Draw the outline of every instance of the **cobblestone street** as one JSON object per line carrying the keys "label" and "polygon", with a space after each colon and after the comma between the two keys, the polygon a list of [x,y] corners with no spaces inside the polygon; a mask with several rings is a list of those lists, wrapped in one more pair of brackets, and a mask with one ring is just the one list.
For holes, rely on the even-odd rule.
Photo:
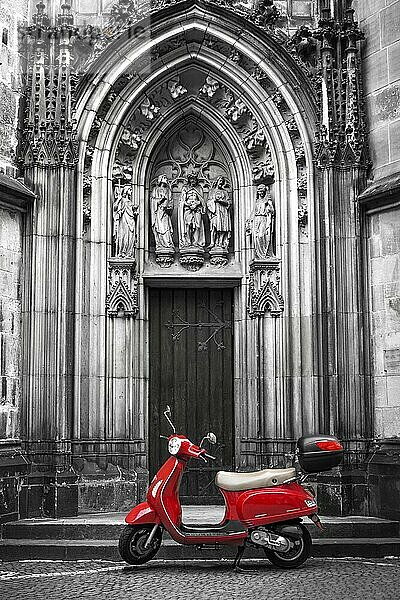
{"label": "cobblestone street", "polygon": [[400,560],[391,558],[383,559],[326,559],[309,559],[302,568],[292,571],[279,570],[265,561],[247,562],[244,566],[252,572],[237,574],[233,573],[230,562],[205,561],[201,563],[186,563],[154,561],[140,568],[129,567],[123,564],[104,561],[79,561],[75,562],[41,561],[4,562],[0,564],[0,597],[11,600],[95,598],[99,600],[140,599],[227,599],[251,598],[251,600],[272,598],[276,599],[301,600],[321,599],[326,600],[399,600]]}

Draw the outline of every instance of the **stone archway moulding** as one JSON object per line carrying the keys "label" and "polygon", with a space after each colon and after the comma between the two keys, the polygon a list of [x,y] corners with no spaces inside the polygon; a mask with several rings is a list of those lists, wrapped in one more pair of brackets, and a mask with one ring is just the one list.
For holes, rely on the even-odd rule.
{"label": "stone archway moulding", "polygon": [[[175,127],[196,118],[213,134],[221,128],[220,142],[239,173],[232,191],[238,224],[229,282],[235,286],[235,314],[237,365],[235,375],[237,458],[246,467],[256,467],[265,456],[290,450],[295,435],[317,428],[341,434],[358,454],[357,438],[368,430],[363,391],[363,334],[359,290],[348,286],[357,279],[359,252],[359,221],[356,195],[365,183],[365,145],[357,48],[360,35],[349,8],[340,23],[332,22],[325,8],[315,36],[316,67],[311,77],[288,50],[287,40],[273,27],[262,27],[214,2],[187,0],[162,9],[124,29],[81,74],[77,87],[73,55],[78,37],[67,3],[52,29],[41,5],[28,34],[31,71],[27,87],[27,139],[20,145],[26,180],[39,192],[28,229],[27,246],[32,248],[32,264],[26,266],[26,332],[25,381],[27,446],[45,461],[61,456],[67,465],[71,454],[105,457],[132,470],[146,466],[146,404],[149,366],[142,350],[148,342],[146,296],[147,247],[144,238],[125,262],[112,255],[111,203],[113,167],[138,106],[151,107],[169,77],[178,78],[190,67],[215,80],[231,103],[227,109],[215,97],[179,94],[157,114],[163,118],[151,120],[136,148],[134,173],[139,201],[139,219],[144,232],[149,191],[146,173],[158,144]],[[255,248],[244,230],[256,201],[254,157],[240,126],[254,120],[260,148],[271,153],[270,168],[275,174],[276,248],[272,261],[254,260]],[[42,424],[41,413],[49,414],[49,424]],[[46,274],[46,291],[38,284]],[[225,280],[220,270],[213,278]],[[355,348],[348,347],[349,332]],[[110,267],[116,279],[109,282]]]}
{"label": "stone archway moulding", "polygon": [[[75,439],[90,439],[88,426],[82,424],[82,413],[89,406],[92,428],[99,433],[104,427],[110,440],[121,439],[128,445],[139,444],[143,452],[146,437],[143,422],[137,415],[146,415],[147,377],[148,366],[144,357],[138,358],[139,349],[126,352],[124,369],[117,365],[118,340],[145,340],[147,336],[146,311],[146,290],[142,277],[145,261],[145,243],[138,243],[137,266],[139,278],[134,289],[140,309],[135,319],[119,319],[105,315],[107,266],[110,247],[110,206],[112,166],[124,125],[144,98],[149,98],[172,75],[177,76],[192,64],[207,76],[215,77],[247,105],[265,134],[275,168],[275,196],[279,204],[279,252],[284,268],[280,282],[272,272],[280,267],[280,260],[273,265],[270,277],[261,277],[266,267],[257,265],[250,271],[251,252],[243,227],[251,212],[255,190],[248,156],[243,148],[243,141],[232,123],[215,112],[215,107],[205,99],[179,98],[163,113],[163,119],[150,126],[136,159],[133,178],[138,185],[138,205],[142,207],[143,231],[147,230],[145,216],[148,189],[145,184],[146,165],[159,141],[180,119],[186,120],[195,114],[202,116],[214,131],[222,127],[222,139],[233,160],[237,154],[238,185],[235,194],[241,194],[240,235],[241,270],[236,272],[236,329],[242,350],[248,356],[236,367],[235,379],[238,383],[236,408],[238,460],[244,443],[249,447],[261,426],[263,438],[291,438],[282,417],[289,401],[281,384],[270,386],[281,373],[293,373],[301,363],[300,329],[293,327],[294,320],[311,313],[311,290],[304,288],[302,271],[310,262],[311,251],[303,252],[304,266],[299,261],[298,180],[296,148],[301,146],[308,174],[305,186],[313,193],[309,184],[313,178],[312,151],[313,111],[302,90],[297,95],[283,75],[288,67],[283,65],[277,48],[265,50],[253,34],[242,40],[234,36],[232,23],[215,26],[207,21],[206,15],[192,14],[181,27],[170,22],[152,26],[152,42],[122,38],[109,47],[97,64],[101,65],[102,73],[80,90],[77,109],[80,148],[78,172],[78,232],[82,218],[84,162],[90,147],[92,156],[90,167],[92,203],[89,228],[82,241],[82,252],[78,253],[77,286],[83,293],[77,296],[77,327],[75,429]],[[230,45],[256,68],[260,78],[266,77],[273,91],[280,90],[274,98],[242,67],[213,48],[193,43],[185,52],[178,48],[164,54],[162,61],[155,61],[150,72],[131,77],[115,94],[114,87],[126,71],[130,72],[154,48],[179,36],[205,32],[215,40]],[[86,356],[79,331],[89,330],[90,347],[106,348],[106,359],[89,355],[89,370],[98,374],[86,385],[80,357]],[[289,339],[300,351],[295,364],[286,358],[282,340]],[[303,409],[305,422],[313,422],[313,392]],[[256,400],[251,390],[261,371],[265,375],[265,385],[260,385]],[[86,281],[90,291],[86,309],[81,310],[84,299],[82,279]],[[266,338],[270,339],[270,357],[257,347]],[[276,322],[275,317],[282,314],[283,296],[288,314]],[[269,63],[262,59],[263,51],[272,57]],[[102,409],[98,407],[98,397],[106,398]],[[85,313],[96,315],[92,320],[84,318]],[[112,300],[116,295],[114,286],[109,292]],[[293,132],[299,143],[293,144]],[[279,102],[283,104],[284,111],[278,109]],[[85,387],[89,398],[84,399]],[[126,297],[125,283],[121,283]]]}

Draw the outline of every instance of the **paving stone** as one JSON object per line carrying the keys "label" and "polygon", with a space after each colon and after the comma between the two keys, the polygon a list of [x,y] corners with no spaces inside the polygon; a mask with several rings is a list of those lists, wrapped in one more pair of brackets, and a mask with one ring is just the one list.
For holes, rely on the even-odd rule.
{"label": "paving stone", "polygon": [[75,599],[95,598],[99,600],[117,600],[132,596],[135,600],[169,598],[176,600],[191,598],[202,599],[240,599],[251,598],[255,600],[268,598],[306,600],[322,597],[326,600],[343,600],[349,598],[353,600],[398,600],[398,582],[400,574],[400,561],[395,559],[366,560],[310,558],[300,569],[284,571],[273,566],[265,560],[245,562],[244,567],[252,570],[245,573],[233,573],[231,561],[219,561],[175,562],[167,565],[161,561],[154,561],[142,567],[127,567],[120,563],[111,564],[105,561],[90,561],[66,563],[54,561],[43,563],[21,563],[9,562],[0,564],[0,595],[15,600],[28,600],[40,598]]}

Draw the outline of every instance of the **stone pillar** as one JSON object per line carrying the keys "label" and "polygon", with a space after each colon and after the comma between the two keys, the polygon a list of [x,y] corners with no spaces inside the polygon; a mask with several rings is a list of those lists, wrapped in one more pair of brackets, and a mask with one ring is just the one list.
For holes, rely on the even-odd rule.
{"label": "stone pillar", "polygon": [[73,382],[73,329],[75,273],[75,180],[76,156],[73,129],[73,90],[71,68],[71,42],[73,30],[69,4],[64,4],[55,26],[56,36],[40,2],[34,20],[35,25],[27,31],[30,40],[31,72],[27,93],[28,101],[23,148],[25,179],[35,191],[36,200],[28,217],[25,244],[26,259],[24,267],[25,280],[23,329],[24,333],[24,386],[23,437],[25,449],[37,469],[26,483],[26,500],[25,513],[30,516],[47,514],[58,515],[76,513],[77,499],[76,478],[70,471]]}
{"label": "stone pillar", "polygon": [[[320,477],[319,502],[330,514],[340,514],[353,511],[359,513],[367,510],[365,503],[356,501],[354,479],[365,460],[368,444],[372,434],[372,418],[365,351],[369,346],[363,311],[362,248],[360,212],[357,200],[359,194],[365,186],[367,164],[365,130],[357,44],[362,35],[353,19],[353,9],[346,10],[342,20],[335,22],[326,9],[316,34],[321,43],[321,124],[317,135],[316,160],[318,171],[316,185],[318,200],[316,204],[315,225],[316,286],[315,313],[317,335],[316,354],[320,384],[319,409],[319,431],[338,435],[344,443],[346,453],[344,465],[335,476]],[[365,474],[363,470],[357,482],[365,486]]]}

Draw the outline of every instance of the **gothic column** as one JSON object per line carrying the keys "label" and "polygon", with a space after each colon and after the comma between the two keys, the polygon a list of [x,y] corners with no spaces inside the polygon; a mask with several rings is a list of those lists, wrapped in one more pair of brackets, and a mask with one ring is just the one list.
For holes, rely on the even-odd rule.
{"label": "gothic column", "polygon": [[[24,438],[26,450],[37,471],[28,483],[25,498],[25,512],[31,516],[38,514],[73,514],[77,506],[77,488],[73,485],[75,478],[66,471],[70,468],[73,383],[73,333],[75,246],[75,175],[76,161],[73,128],[73,86],[71,68],[71,48],[74,31],[69,4],[63,4],[56,26],[52,27],[44,9],[44,4],[38,3],[33,26],[27,30],[31,57],[31,77],[27,84],[27,108],[22,147],[25,179],[37,195],[27,228],[25,253],[24,344]],[[30,493],[33,487],[37,487],[36,494]]]}
{"label": "gothic column", "polygon": [[[316,148],[317,177],[316,186],[318,196],[315,219],[316,297],[315,305],[318,340],[315,348],[320,385],[319,404],[319,430],[336,434],[343,440],[346,451],[345,469],[351,465],[353,470],[362,466],[371,432],[371,411],[365,364],[365,349],[368,345],[363,312],[360,218],[357,196],[366,183],[367,159],[365,153],[366,141],[362,110],[362,95],[360,87],[360,72],[356,42],[363,37],[353,19],[353,9],[347,9],[342,20],[337,22],[331,19],[329,8],[325,8],[315,36],[321,41],[321,119]],[[353,505],[352,497],[345,508],[342,499],[333,510],[362,511],[366,507]],[[334,485],[326,494],[324,501],[328,506],[335,496]]]}

